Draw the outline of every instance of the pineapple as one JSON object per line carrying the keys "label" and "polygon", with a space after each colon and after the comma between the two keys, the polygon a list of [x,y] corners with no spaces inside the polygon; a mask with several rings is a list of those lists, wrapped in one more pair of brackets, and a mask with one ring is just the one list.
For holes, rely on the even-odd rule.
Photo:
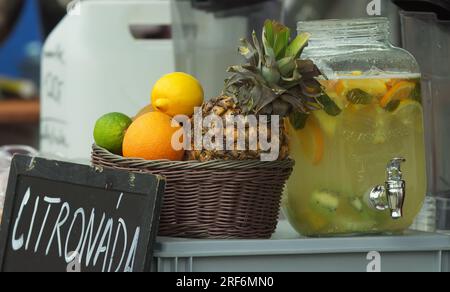
{"label": "pineapple", "polygon": [[[294,123],[312,111],[322,107],[318,101],[323,92],[321,85],[315,78],[322,74],[311,60],[300,59],[301,54],[308,43],[310,35],[305,33],[298,36],[290,43],[290,29],[276,22],[268,20],[265,24],[262,35],[262,45],[255,32],[253,32],[253,44],[242,38],[239,53],[245,57],[247,64],[232,66],[227,71],[232,74],[225,82],[225,87],[222,95],[204,103],[201,114],[205,117],[213,113],[225,119],[230,115],[236,116],[243,115],[268,116],[269,122],[272,115],[280,116],[280,128],[279,135],[272,134],[269,124],[266,129],[269,142],[278,138],[280,146],[278,160],[288,159],[289,153],[289,145],[287,129],[285,125],[286,119],[290,118]],[[234,150],[197,150],[187,151],[187,159],[205,161],[220,159],[227,160],[255,160],[261,158],[262,151],[259,146],[257,150],[239,151],[235,144]],[[256,131],[260,134],[261,128],[254,129],[247,127],[245,132],[247,144],[249,133]],[[235,137],[239,134],[234,132]]]}
{"label": "pineapple", "polygon": [[[238,151],[237,139],[235,139],[233,150],[228,151],[222,150],[216,150],[210,151],[206,150],[198,151],[187,151],[187,160],[192,160],[207,161],[220,159],[225,160],[253,160],[260,159],[261,155],[261,150],[258,145],[258,150],[248,150]],[[238,116],[243,114],[242,110],[239,106],[236,98],[223,95],[205,102],[202,108],[202,115],[205,117],[212,113],[213,113],[220,117],[225,121],[228,116]],[[280,154],[278,159],[286,159],[289,155],[288,137],[284,123],[280,124],[279,137],[274,135],[270,131],[270,127],[267,127],[267,132],[268,140],[277,139],[280,141]],[[249,137],[252,132],[258,131],[258,128],[251,127],[247,124],[246,126],[245,139],[247,145],[249,145]],[[234,128],[234,133],[230,133],[234,137],[238,137],[238,130]],[[225,135],[223,143],[226,144],[226,137]],[[202,135],[204,135],[206,131],[204,129]],[[194,149],[194,145],[192,145],[192,149]]]}

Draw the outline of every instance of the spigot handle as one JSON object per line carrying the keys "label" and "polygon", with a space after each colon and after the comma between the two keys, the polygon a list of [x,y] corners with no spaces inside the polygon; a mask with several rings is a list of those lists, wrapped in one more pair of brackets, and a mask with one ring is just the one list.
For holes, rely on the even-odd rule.
{"label": "spigot handle", "polygon": [[389,209],[391,212],[391,219],[398,219],[402,218],[403,214],[403,208],[406,192],[406,183],[403,179],[403,175],[401,169],[401,164],[407,161],[403,158],[393,158],[388,164],[386,169],[387,179],[384,185],[377,186],[370,192],[369,197],[370,201],[375,209],[382,211]]}
{"label": "spigot handle", "polygon": [[403,158],[395,158],[391,160],[387,166],[387,180],[390,181],[398,181],[403,179],[403,175],[401,169],[401,164],[407,161]]}
{"label": "spigot handle", "polygon": [[403,179],[403,175],[401,169],[401,164],[407,161],[403,158],[394,158],[389,162],[387,169],[387,177],[386,188],[388,203],[389,208],[391,212],[391,218],[395,219],[399,219],[403,217],[403,209],[404,201],[406,193],[406,183]]}

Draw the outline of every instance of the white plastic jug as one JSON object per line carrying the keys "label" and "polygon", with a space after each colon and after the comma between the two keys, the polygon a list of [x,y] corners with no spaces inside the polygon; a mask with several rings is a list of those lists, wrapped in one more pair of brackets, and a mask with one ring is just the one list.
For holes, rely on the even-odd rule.
{"label": "white plastic jug", "polygon": [[131,116],[135,115],[141,108],[150,103],[150,94],[152,86],[161,76],[175,70],[174,47],[172,39],[135,39],[129,27],[139,25],[170,26],[172,21],[170,0],[146,1],[117,0],[113,1],[92,0],[80,2],[70,15],[67,15],[50,35],[45,44],[42,57],[41,114],[41,152],[56,154],[69,159],[89,159],[93,138],[93,130],[96,119],[109,112],[121,112]]}

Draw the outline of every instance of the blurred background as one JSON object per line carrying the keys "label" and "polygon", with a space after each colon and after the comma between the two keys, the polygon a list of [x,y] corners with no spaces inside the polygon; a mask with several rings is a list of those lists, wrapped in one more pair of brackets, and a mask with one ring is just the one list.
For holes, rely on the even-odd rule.
{"label": "blurred background", "polygon": [[47,36],[64,16],[66,12],[67,0],[0,0],[0,145],[21,144],[29,145],[37,148],[39,144],[39,113],[40,109],[39,94],[41,52],[42,46]]}

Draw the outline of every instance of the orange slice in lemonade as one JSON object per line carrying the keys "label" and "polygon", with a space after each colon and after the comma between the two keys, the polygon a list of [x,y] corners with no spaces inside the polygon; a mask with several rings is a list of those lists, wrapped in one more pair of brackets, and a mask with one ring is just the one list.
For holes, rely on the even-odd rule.
{"label": "orange slice in lemonade", "polygon": [[385,80],[381,79],[341,79],[336,85],[335,90],[338,95],[342,96],[346,96],[349,91],[355,89],[359,89],[373,96],[378,98],[384,96],[388,90]]}
{"label": "orange slice in lemonade", "polygon": [[328,114],[323,110],[318,110],[313,112],[313,114],[317,119],[319,123],[320,128],[325,135],[332,138],[335,136],[337,125],[337,118]]}
{"label": "orange slice in lemonade", "polygon": [[320,126],[318,119],[314,115],[310,115],[304,128],[295,132],[298,138],[303,152],[306,157],[310,158],[313,165],[318,165],[322,160],[324,156],[324,134]]}
{"label": "orange slice in lemonade", "polygon": [[400,101],[408,99],[411,95],[416,86],[416,84],[412,82],[407,81],[403,81],[394,85],[383,97],[380,101],[380,103],[381,107],[385,108],[389,103],[395,100],[400,100]]}
{"label": "orange slice in lemonade", "polygon": [[301,217],[306,219],[307,220],[309,225],[312,230],[317,232],[328,226],[327,225],[329,224],[329,220],[328,220],[323,216],[307,208]]}

